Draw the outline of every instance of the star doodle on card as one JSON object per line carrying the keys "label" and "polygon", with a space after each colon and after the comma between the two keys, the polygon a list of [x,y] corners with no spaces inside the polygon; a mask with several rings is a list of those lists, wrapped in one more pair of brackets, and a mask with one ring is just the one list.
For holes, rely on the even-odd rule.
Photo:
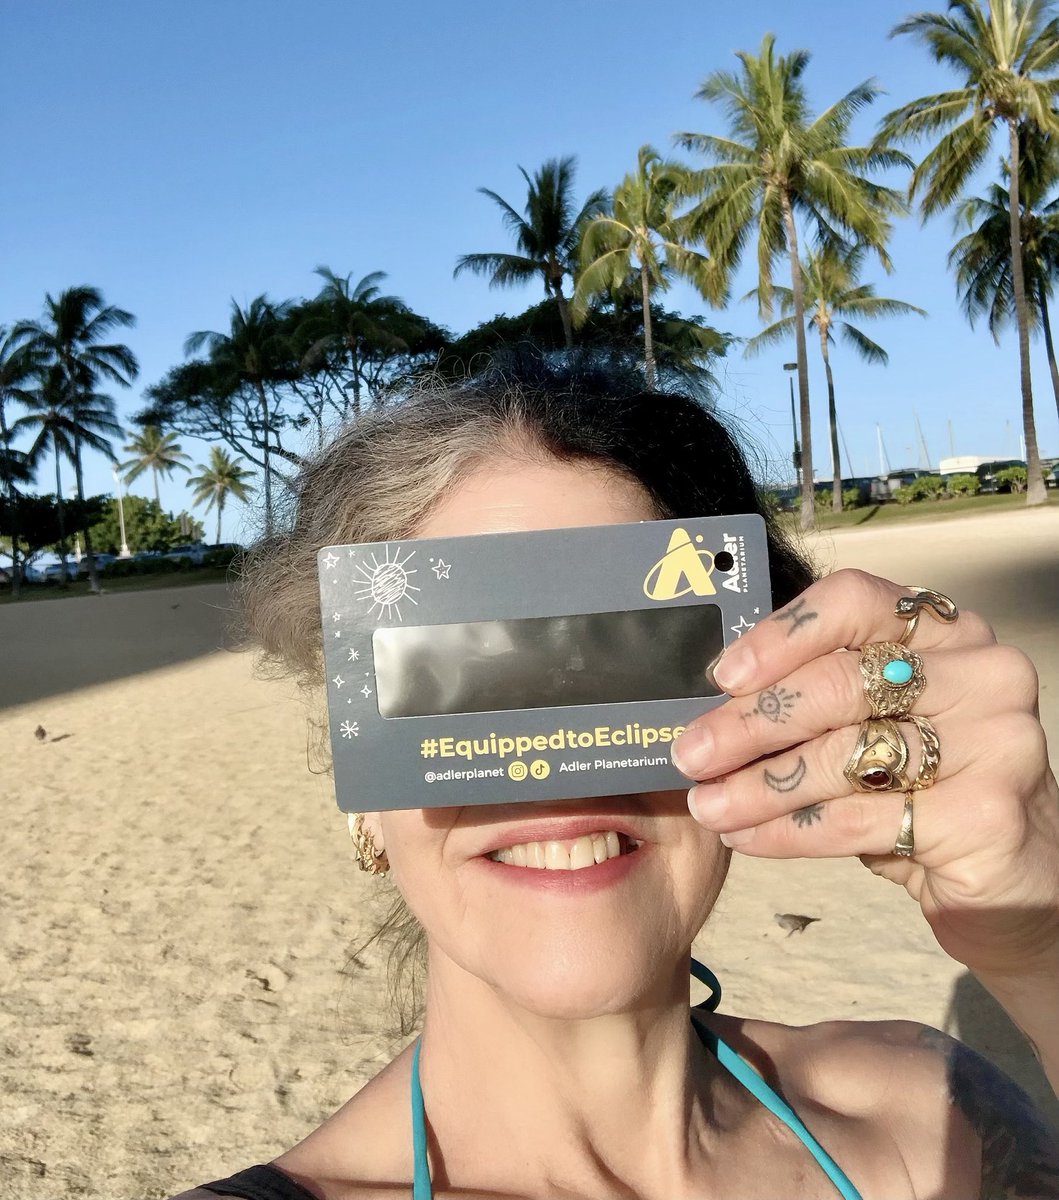
{"label": "star doodle on card", "polygon": [[410,583],[410,577],[416,573],[416,569],[407,569],[407,565],[416,552],[412,551],[402,559],[400,546],[394,548],[391,558],[390,546],[386,544],[381,563],[372,552],[370,566],[362,562],[354,565],[353,574],[355,582],[362,584],[361,590],[355,593],[355,598],[369,602],[369,610],[372,614],[389,619],[395,614],[398,621],[402,620],[399,604],[406,600],[418,605],[417,601],[411,593],[422,590]]}
{"label": "star doodle on card", "polygon": [[367,698],[372,694],[372,690],[366,683],[360,690],[361,694],[366,698]]}
{"label": "star doodle on card", "polygon": [[453,564],[445,563],[444,560],[439,558],[436,563],[431,569],[434,571],[438,580],[444,579],[448,580],[451,566]]}
{"label": "star doodle on card", "polygon": [[332,681],[336,688],[340,689],[344,685],[345,681],[340,674],[333,677]]}
{"label": "star doodle on card", "polygon": [[333,569],[339,561],[338,557],[329,551],[323,560],[325,567],[329,570]]}
{"label": "star doodle on card", "polygon": [[341,737],[348,739],[359,736],[359,724],[355,721],[345,721],[340,725]]}
{"label": "star doodle on card", "polygon": [[741,615],[739,623],[730,627],[732,631],[736,634],[739,639],[744,633],[755,627],[755,623],[746,621],[745,615]]}
{"label": "star doodle on card", "polygon": [[332,612],[332,620],[337,621],[341,619],[341,615],[338,611]]}

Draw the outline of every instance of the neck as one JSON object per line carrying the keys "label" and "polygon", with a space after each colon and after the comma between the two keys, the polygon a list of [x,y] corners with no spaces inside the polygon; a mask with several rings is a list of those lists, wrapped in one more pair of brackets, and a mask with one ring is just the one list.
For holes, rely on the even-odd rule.
{"label": "neck", "polygon": [[682,962],[625,1010],[588,1017],[559,1018],[532,1012],[441,957],[432,954],[421,1058],[421,1074],[431,1138],[431,1164],[438,1187],[468,1187],[491,1194],[510,1190],[517,1174],[517,1191],[540,1196],[562,1188],[585,1195],[605,1195],[619,1180],[641,1197],[689,1194],[694,1179],[701,1188],[705,1157],[716,1130],[719,1068],[702,1048],[689,1019],[687,964]]}

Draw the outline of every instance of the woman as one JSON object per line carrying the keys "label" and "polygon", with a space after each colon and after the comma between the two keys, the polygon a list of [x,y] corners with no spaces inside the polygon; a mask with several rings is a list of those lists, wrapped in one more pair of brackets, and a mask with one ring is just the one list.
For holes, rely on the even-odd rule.
{"label": "woman", "polygon": [[[971,613],[954,614],[936,595],[913,630],[912,590],[863,573],[841,572],[813,584],[809,569],[769,522],[776,613],[728,648],[713,673],[732,700],[694,723],[674,746],[674,761],[695,785],[690,792],[364,814],[353,827],[362,865],[388,874],[425,932],[428,972],[422,1036],[317,1130],[272,1163],[188,1192],[180,1200],[241,1196],[261,1200],[366,1200],[378,1197],[799,1197],[1059,1197],[1059,1150],[1022,1093],[984,1060],[935,1031],[904,1022],[834,1022],[799,1029],[687,1007],[689,948],[719,895],[732,851],[770,857],[853,856],[910,891],[943,948],[977,975],[1032,1040],[1054,1087],[1059,1067],[1059,795],[1047,763],[1032,667]],[[555,371],[538,362],[410,401],[351,426],[302,473],[291,533],[261,548],[245,580],[249,621],[269,654],[308,681],[321,678],[315,552],[325,544],[462,535],[758,511],[748,467],[718,423],[689,399],[641,392],[626,377],[588,370]],[[900,790],[856,792],[844,770],[864,758],[857,740],[871,711],[859,649],[910,634],[930,685],[900,735],[911,748],[908,776],[936,786],[915,810]],[[563,876],[537,865],[536,844],[560,843],[552,867],[581,864],[585,842],[607,850]],[[935,728],[943,748],[939,766],[929,744]]]}

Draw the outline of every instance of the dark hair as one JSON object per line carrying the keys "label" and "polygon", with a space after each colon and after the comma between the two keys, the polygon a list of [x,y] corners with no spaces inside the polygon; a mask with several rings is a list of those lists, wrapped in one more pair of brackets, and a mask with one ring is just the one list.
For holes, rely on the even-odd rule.
{"label": "dark hair", "polygon": [[[285,532],[273,532],[249,552],[241,567],[241,596],[247,629],[271,665],[316,692],[322,686],[322,644],[315,555],[325,545],[408,538],[445,493],[489,460],[535,458],[587,463],[617,472],[640,485],[651,497],[659,519],[758,512],[766,522],[775,605],[786,603],[813,581],[812,568],[779,529],[772,513],[763,505],[743,454],[722,422],[701,403],[685,395],[645,389],[639,372],[598,353],[547,356],[530,348],[518,348],[479,373],[455,383],[430,380],[340,430],[332,442],[304,464],[292,487]],[[379,930],[359,951],[376,942],[387,951],[391,992],[404,1029],[411,1027],[418,1001],[417,972],[404,969],[420,960],[415,922],[396,896]]]}

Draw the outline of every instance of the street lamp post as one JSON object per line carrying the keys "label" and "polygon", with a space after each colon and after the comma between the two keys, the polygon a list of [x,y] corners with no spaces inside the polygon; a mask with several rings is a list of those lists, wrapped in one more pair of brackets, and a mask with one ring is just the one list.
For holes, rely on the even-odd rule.
{"label": "street lamp post", "polygon": [[792,458],[795,475],[795,484],[799,481],[801,469],[801,449],[799,444],[796,414],[794,388],[794,378],[792,372],[796,372],[798,368],[798,363],[784,363],[783,368],[789,375],[790,401],[791,408],[793,441],[793,453]]}
{"label": "street lamp post", "polygon": [[126,540],[126,533],[123,506],[123,498],[120,475],[116,466],[112,466],[112,472],[116,486],[121,543],[118,557],[125,558],[131,557],[131,553]]}

